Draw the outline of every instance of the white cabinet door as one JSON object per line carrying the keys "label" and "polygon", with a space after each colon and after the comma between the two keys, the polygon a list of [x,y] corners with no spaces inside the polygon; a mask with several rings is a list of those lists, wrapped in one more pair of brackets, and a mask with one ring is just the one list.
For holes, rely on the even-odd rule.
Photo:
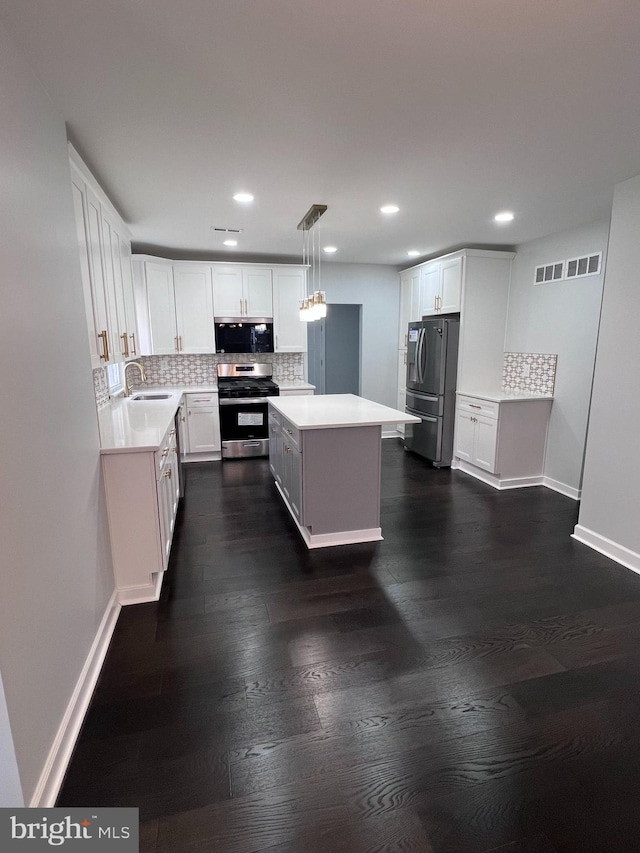
{"label": "white cabinet door", "polygon": [[138,332],[137,328],[134,293],[130,242],[129,239],[121,234],[120,239],[121,261],[125,316],[126,320],[125,325],[129,338],[129,355],[134,356],[139,355]]}
{"label": "white cabinet door", "polygon": [[475,431],[475,442],[473,464],[492,473],[495,473],[496,454],[498,430],[498,421],[481,415],[476,416]]}
{"label": "white cabinet door", "polygon": [[218,406],[201,406],[188,404],[187,415],[189,453],[217,452],[221,451],[221,444]]}
{"label": "white cabinet door", "polygon": [[100,202],[89,186],[85,185],[86,201],[86,220],[89,251],[88,255],[92,282],[92,295],[94,299],[94,311],[97,333],[100,338],[103,358],[103,363],[114,363],[116,359],[114,353],[110,323],[110,313],[107,298],[107,289],[105,281],[103,239]]}
{"label": "white cabinet door", "polygon": [[441,289],[440,278],[440,266],[437,262],[421,268],[421,311],[419,319],[424,315],[435,314],[438,310]]}
{"label": "white cabinet door", "polygon": [[402,349],[408,347],[408,323],[421,319],[420,280],[420,275],[419,270],[409,270],[401,275],[400,309],[399,330],[399,348]]}
{"label": "white cabinet door", "polygon": [[283,480],[282,485],[283,491],[295,516],[300,523],[302,523],[302,454],[288,440],[283,440]]}
{"label": "white cabinet door", "polygon": [[[398,385],[397,400],[397,409],[400,411],[405,411],[406,403],[406,371],[407,349],[399,350],[398,361],[398,374],[397,381]],[[399,434],[404,435],[405,429],[405,424],[398,424],[396,428]]]}
{"label": "white cabinet door", "polygon": [[463,268],[463,258],[460,256],[441,263],[441,289],[439,305],[439,313],[446,313],[459,312],[460,308]]}
{"label": "white cabinet door", "polygon": [[102,338],[98,337],[100,330],[99,324],[106,321],[106,310],[103,305],[102,311],[103,321],[100,314],[100,298],[104,299],[104,294],[94,294],[93,290],[89,254],[89,240],[86,225],[86,199],[84,182],[74,171],[72,165],[72,193],[82,281],[85,304],[85,310],[92,370],[99,367],[106,361]]}
{"label": "white cabinet door", "polygon": [[212,265],[213,285],[214,311],[216,317],[227,318],[236,318],[244,316],[244,306],[243,289],[242,268],[237,266]]}
{"label": "white cabinet door", "polygon": [[465,461],[473,464],[474,456],[475,424],[470,413],[457,410],[456,414],[455,435],[455,446],[454,455]]}
{"label": "white cabinet door", "polygon": [[171,264],[147,262],[145,267],[150,333],[151,352],[156,355],[169,354],[176,354],[178,350],[175,303],[172,268]]}
{"label": "white cabinet door", "polygon": [[184,354],[215,353],[213,305],[213,293],[210,267],[188,264],[175,264],[173,268],[176,320],[179,352]]}
{"label": "white cabinet door", "polygon": [[299,302],[304,296],[306,270],[304,268],[294,269],[275,269],[273,274],[273,292],[274,346],[275,352],[303,352],[307,350],[307,333],[306,324],[299,320]]}
{"label": "white cabinet door", "polygon": [[180,406],[178,414],[179,434],[179,438],[181,457],[184,458],[189,452],[187,421],[187,410],[186,403],[182,402]]}
{"label": "white cabinet door", "polygon": [[103,208],[102,220],[103,234],[103,243],[105,251],[105,265],[107,289],[107,301],[109,309],[110,323],[114,353],[117,361],[122,361],[129,357],[129,340],[126,322],[121,257],[120,236],[111,217],[105,213]]}
{"label": "white cabinet door", "polygon": [[263,318],[273,318],[272,275],[271,269],[243,268],[243,284],[244,316]]}

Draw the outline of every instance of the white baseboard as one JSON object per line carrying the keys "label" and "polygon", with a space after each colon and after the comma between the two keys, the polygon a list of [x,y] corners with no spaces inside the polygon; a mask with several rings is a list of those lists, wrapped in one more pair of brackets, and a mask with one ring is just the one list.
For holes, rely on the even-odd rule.
{"label": "white baseboard", "polygon": [[163,580],[164,576],[164,572],[156,572],[151,576],[152,580],[150,584],[142,586],[130,587],[122,587],[117,590],[118,603],[123,606],[153,602],[159,600]]}
{"label": "white baseboard", "polygon": [[33,808],[48,808],[54,806],[65,774],[100,673],[116,623],[121,608],[115,590],[110,599],[59,728],[29,806]]}
{"label": "white baseboard", "polygon": [[544,476],[542,484],[546,487],[558,492],[576,501],[580,500],[581,496],[581,490],[563,483],[552,478]]}
{"label": "white baseboard", "polygon": [[395,430],[382,430],[382,437],[383,439],[387,438],[391,438],[402,439],[403,437],[401,433],[394,429]]}
{"label": "white baseboard", "polygon": [[578,524],[574,529],[572,537],[629,569],[640,574],[640,554],[637,553],[583,526]]}
{"label": "white baseboard", "polygon": [[374,541],[383,541],[380,527],[369,529],[341,531],[324,534],[311,534],[309,529],[300,524],[283,490],[278,483],[273,482],[287,508],[293,521],[297,527],[307,548],[311,549],[349,544],[359,544]]}
{"label": "white baseboard", "polygon": [[451,467],[464,472],[489,485],[498,490],[505,490],[543,485],[543,476],[502,479],[471,464],[454,456]]}

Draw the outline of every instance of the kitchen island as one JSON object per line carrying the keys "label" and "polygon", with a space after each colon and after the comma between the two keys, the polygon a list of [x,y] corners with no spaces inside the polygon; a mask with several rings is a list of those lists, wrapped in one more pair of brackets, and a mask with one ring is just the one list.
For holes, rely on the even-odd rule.
{"label": "kitchen island", "polygon": [[418,418],[351,394],[334,395],[269,397],[269,462],[276,485],[307,547],[314,548],[381,540],[380,511],[380,478],[382,426],[417,422]]}

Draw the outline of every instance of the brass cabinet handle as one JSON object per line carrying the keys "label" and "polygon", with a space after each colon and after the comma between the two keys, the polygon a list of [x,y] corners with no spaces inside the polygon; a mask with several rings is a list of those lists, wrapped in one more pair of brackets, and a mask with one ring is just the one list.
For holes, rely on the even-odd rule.
{"label": "brass cabinet handle", "polygon": [[[404,346],[407,347],[408,345],[408,334],[405,334],[404,339]],[[405,362],[406,364],[406,361]]]}
{"label": "brass cabinet handle", "polygon": [[135,337],[135,333],[131,333],[130,335],[132,347],[132,353],[133,355],[137,355],[137,349]]}
{"label": "brass cabinet handle", "polygon": [[174,436],[176,434],[176,430],[174,427],[169,433],[170,436]]}
{"label": "brass cabinet handle", "polygon": [[407,363],[407,354],[405,351],[404,356],[404,365],[408,364]]}
{"label": "brass cabinet handle", "polygon": [[125,358],[129,356],[128,337],[126,332],[121,335],[120,336],[123,342],[123,346],[122,353]]}
{"label": "brass cabinet handle", "polygon": [[244,300],[240,299],[240,313],[241,317],[243,313],[243,301]]}
{"label": "brass cabinet handle", "polygon": [[100,357],[102,360],[109,361],[110,359],[108,340],[108,334],[107,330],[103,330],[98,334],[98,338],[102,339],[103,345],[103,352]]}
{"label": "brass cabinet handle", "polygon": [[179,349],[181,352],[183,348],[182,341],[182,337],[180,336],[178,337],[179,345]]}
{"label": "brass cabinet handle", "polygon": [[166,457],[167,456],[169,452],[169,448],[165,448],[162,452],[162,457]]}
{"label": "brass cabinet handle", "polygon": [[179,346],[179,337],[177,336],[175,336],[174,340],[175,344],[175,348],[178,353],[180,351]]}
{"label": "brass cabinet handle", "polygon": [[244,302],[244,311],[246,317],[248,314],[247,299],[245,299]]}
{"label": "brass cabinet handle", "polygon": [[164,471],[163,477],[166,477],[170,479],[172,478],[172,470],[169,468],[165,473]]}

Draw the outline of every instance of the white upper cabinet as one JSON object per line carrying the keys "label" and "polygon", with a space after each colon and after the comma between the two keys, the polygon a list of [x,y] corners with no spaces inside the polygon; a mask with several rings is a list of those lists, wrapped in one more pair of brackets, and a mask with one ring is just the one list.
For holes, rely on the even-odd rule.
{"label": "white upper cabinet", "polygon": [[401,275],[399,338],[398,343],[399,349],[407,348],[408,344],[407,338],[408,334],[408,323],[421,319],[421,286],[420,273],[418,269],[406,270]]}
{"label": "white upper cabinet", "polygon": [[173,280],[173,270],[170,262],[146,262],[144,267],[148,308],[150,354],[158,355],[169,354],[175,354],[179,353]]}
{"label": "white upper cabinet", "polygon": [[182,263],[173,265],[173,276],[175,300],[176,323],[179,352],[186,354],[215,353],[213,294],[211,268],[203,265]]}
{"label": "white upper cabinet", "polygon": [[445,260],[431,262],[420,267],[421,293],[421,316],[445,313],[455,313],[460,311],[463,264],[462,255]]}
{"label": "white upper cabinet", "polygon": [[299,320],[299,301],[304,298],[306,277],[306,268],[273,268],[273,307],[274,329],[274,352],[303,352],[307,350],[307,325]]}
{"label": "white upper cabinet", "polygon": [[450,313],[459,312],[461,308],[461,296],[463,265],[463,257],[460,256],[445,260],[440,263],[440,290],[439,313]]}
{"label": "white upper cabinet", "polygon": [[216,265],[212,266],[213,272],[213,287],[215,315],[222,318],[259,317],[269,318],[273,316],[272,273],[271,268],[247,267],[236,265]]}
{"label": "white upper cabinet", "polygon": [[416,318],[420,320],[422,316],[435,313],[438,309],[438,302],[440,295],[441,288],[440,267],[439,263],[430,263],[420,268],[420,284],[421,288],[420,295],[421,300],[420,305],[420,317]]}
{"label": "white upper cabinet", "polygon": [[[108,362],[108,333],[106,307],[104,300],[104,287],[95,287],[95,277],[93,271],[95,260],[90,254],[92,249],[88,232],[88,209],[85,182],[72,164],[72,192],[82,280],[92,369],[97,368]],[[101,264],[98,246],[98,264]]]}
{"label": "white upper cabinet", "polygon": [[136,328],[131,267],[130,242],[126,227],[95,180],[73,148],[69,146],[72,196],[74,207],[90,346],[91,363],[94,368],[122,361],[135,353]]}
{"label": "white upper cabinet", "polygon": [[251,317],[268,318],[273,317],[272,276],[272,270],[268,268],[243,268],[243,280],[245,316]]}

